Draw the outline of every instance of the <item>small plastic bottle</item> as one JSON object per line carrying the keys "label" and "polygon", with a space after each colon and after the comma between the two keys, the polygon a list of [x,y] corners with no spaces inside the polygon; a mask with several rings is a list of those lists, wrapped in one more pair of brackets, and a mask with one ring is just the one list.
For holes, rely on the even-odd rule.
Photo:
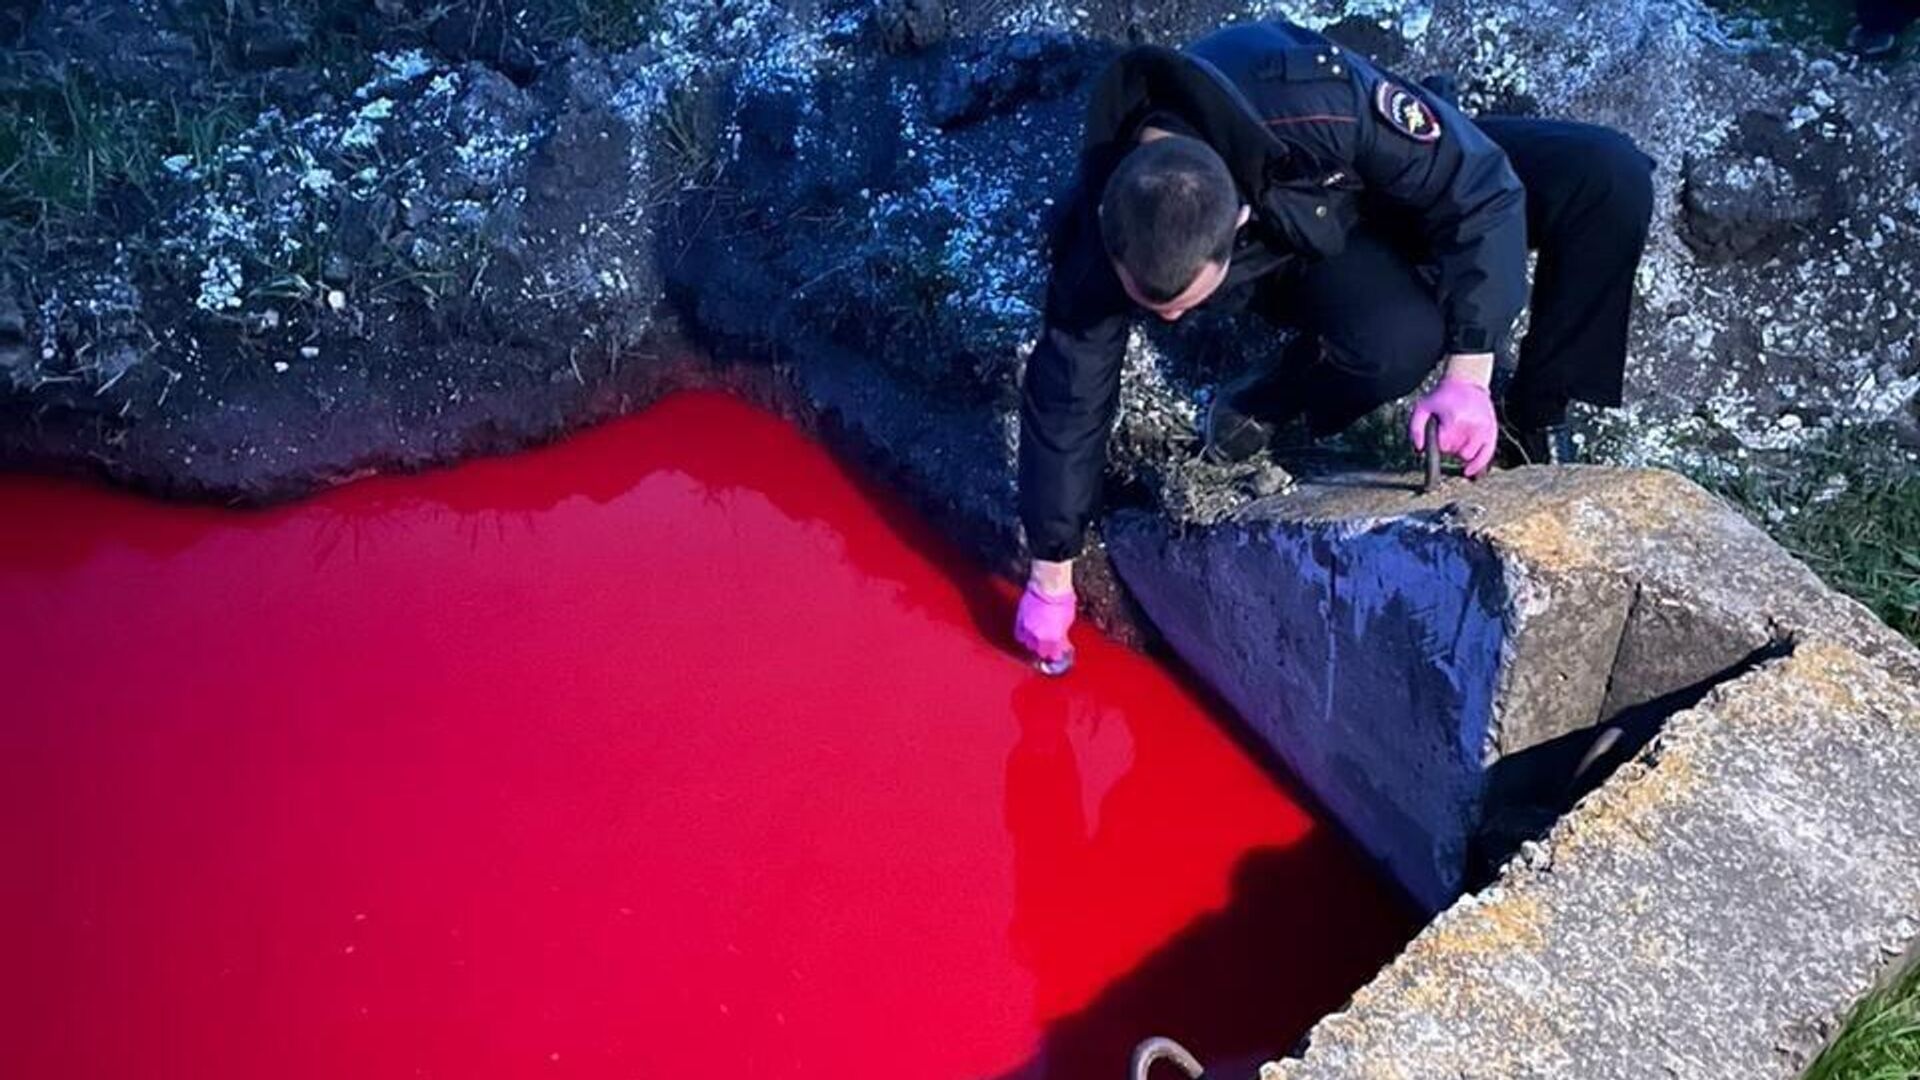
{"label": "small plastic bottle", "polygon": [[1056,659],[1035,658],[1035,666],[1041,673],[1050,677],[1059,677],[1071,670],[1074,664],[1075,656],[1074,650],[1070,647]]}

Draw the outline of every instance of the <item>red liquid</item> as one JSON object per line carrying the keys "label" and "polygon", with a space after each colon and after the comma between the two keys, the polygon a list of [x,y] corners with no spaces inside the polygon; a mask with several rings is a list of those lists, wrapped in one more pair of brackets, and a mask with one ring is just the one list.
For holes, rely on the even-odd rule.
{"label": "red liquid", "polygon": [[167,506],[67,483],[0,477],[0,1036],[0,1074],[10,1078],[236,1078],[1121,1077],[1133,1041],[1165,1032],[1212,1058],[1279,1051],[1367,977],[1410,932],[1408,918],[1340,841],[1242,754],[1201,703],[1163,670],[1081,628],[1077,671],[1050,682],[1002,650],[1013,595],[873,496],[784,422],[717,395],[685,395],[559,446],[418,477],[371,480],[265,514]]}

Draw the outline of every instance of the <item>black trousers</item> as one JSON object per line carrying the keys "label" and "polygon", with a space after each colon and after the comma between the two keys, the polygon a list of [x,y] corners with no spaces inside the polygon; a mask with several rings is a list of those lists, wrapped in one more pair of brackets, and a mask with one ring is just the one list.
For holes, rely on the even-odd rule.
{"label": "black trousers", "polygon": [[[1561,422],[1571,399],[1605,407],[1621,404],[1628,329],[1635,275],[1645,244],[1652,209],[1651,160],[1622,133],[1594,125],[1532,118],[1482,117],[1475,122],[1506,151],[1525,189],[1529,245],[1538,251],[1528,328],[1506,396],[1506,415],[1521,428]],[[1356,229],[1341,255],[1263,281],[1255,305],[1274,322],[1306,332],[1281,361],[1274,381],[1300,404],[1316,434],[1329,434],[1418,387],[1442,355],[1444,326],[1434,287],[1413,224],[1375,216]]]}
{"label": "black trousers", "polygon": [[1856,0],[1856,19],[1861,28],[1874,33],[1899,33],[1916,20],[1920,20],[1920,0]]}

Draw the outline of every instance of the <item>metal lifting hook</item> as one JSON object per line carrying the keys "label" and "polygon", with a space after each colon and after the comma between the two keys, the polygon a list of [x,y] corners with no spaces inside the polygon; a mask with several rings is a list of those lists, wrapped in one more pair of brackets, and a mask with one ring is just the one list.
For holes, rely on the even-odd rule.
{"label": "metal lifting hook", "polygon": [[1196,1058],[1175,1040],[1163,1037],[1153,1037],[1141,1042],[1133,1052],[1130,1080],[1150,1080],[1154,1065],[1162,1061],[1171,1062],[1191,1080],[1201,1080],[1205,1071]]}
{"label": "metal lifting hook", "polygon": [[1440,422],[1438,416],[1428,416],[1425,427],[1425,476],[1422,494],[1430,494],[1438,488],[1441,480],[1441,456],[1438,440]]}

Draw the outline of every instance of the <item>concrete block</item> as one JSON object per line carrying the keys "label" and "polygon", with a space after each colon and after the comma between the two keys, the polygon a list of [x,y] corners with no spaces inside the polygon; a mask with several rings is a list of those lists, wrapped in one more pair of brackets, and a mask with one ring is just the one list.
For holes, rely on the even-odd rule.
{"label": "concrete block", "polygon": [[1600,715],[1608,718],[1655,701],[1678,688],[1700,684],[1736,667],[1746,658],[1767,647],[1773,641],[1766,627],[1737,621],[1716,621],[1708,618],[1686,598],[1652,586],[1639,590],[1625,620]]}
{"label": "concrete block", "polygon": [[1280,1063],[1278,1075],[1291,1080],[1380,1080],[1398,1078],[1644,1080],[1648,1077],[1762,1080],[1797,1078],[1855,1000],[1920,940],[1920,687],[1843,645],[1814,641],[1723,686],[1695,708],[1676,716],[1648,753],[1583,802],[1494,886],[1444,912],[1348,1008],[1317,1025],[1302,1059]]}
{"label": "concrete block", "polygon": [[1109,521],[1105,539],[1114,563],[1161,633],[1423,904],[1436,909],[1457,894],[1477,807],[1504,630],[1500,566],[1486,547],[1417,522],[1308,526],[1265,521],[1178,534],[1147,514],[1123,514]]}
{"label": "concrete block", "polygon": [[1517,753],[1562,735],[1593,726],[1606,712],[1610,680],[1634,597],[1634,588],[1617,573],[1583,568],[1534,567],[1531,573],[1515,573],[1508,582],[1509,602],[1515,610],[1506,652],[1500,716],[1490,751],[1494,756]]}
{"label": "concrete block", "polygon": [[1106,547],[1117,570],[1170,646],[1224,696],[1413,896],[1437,910],[1468,884],[1474,838],[1508,811],[1486,778],[1497,761],[1574,737],[1626,712],[1731,675],[1766,645],[1814,633],[1910,675],[1920,675],[1913,649],[1856,604],[1838,597],[1737,512],[1685,479],[1654,471],[1588,467],[1514,470],[1420,496],[1411,477],[1344,476],[1253,503],[1214,526],[1179,525],[1161,514],[1116,514],[1106,529]]}

